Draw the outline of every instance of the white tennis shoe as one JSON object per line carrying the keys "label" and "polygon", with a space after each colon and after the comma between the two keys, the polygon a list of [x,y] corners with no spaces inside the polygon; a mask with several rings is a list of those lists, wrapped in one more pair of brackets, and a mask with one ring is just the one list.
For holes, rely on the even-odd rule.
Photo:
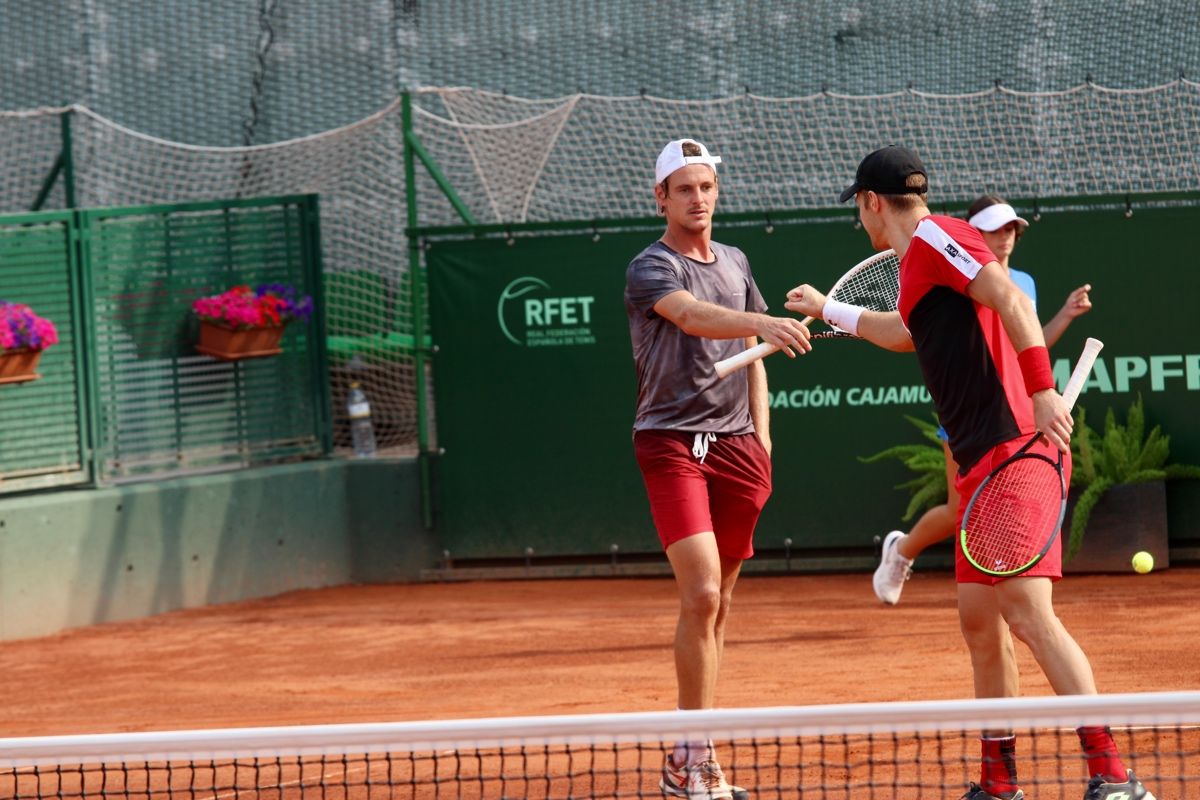
{"label": "white tennis shoe", "polygon": [[898,603],[905,582],[910,576],[913,561],[901,555],[897,549],[898,542],[905,534],[900,531],[891,531],[883,541],[882,548],[881,562],[875,571],[873,578],[873,587],[878,599],[884,603],[893,605]]}
{"label": "white tennis shoe", "polygon": [[714,760],[708,759],[690,765],[676,766],[668,753],[659,785],[665,797],[692,800],[749,800],[749,793],[743,788],[728,784],[718,763]]}

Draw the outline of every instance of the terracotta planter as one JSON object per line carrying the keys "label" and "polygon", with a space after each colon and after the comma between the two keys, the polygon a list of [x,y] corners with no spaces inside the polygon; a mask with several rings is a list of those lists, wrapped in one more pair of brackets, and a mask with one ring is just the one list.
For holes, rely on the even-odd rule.
{"label": "terracotta planter", "polygon": [[18,383],[35,380],[41,377],[35,370],[42,354],[43,350],[24,349],[0,351],[0,384]]}
{"label": "terracotta planter", "polygon": [[230,361],[278,355],[282,352],[280,343],[284,330],[284,326],[241,329],[237,330],[223,327],[206,321],[201,321],[199,340],[195,348],[198,352],[220,360]]}
{"label": "terracotta planter", "polygon": [[[1106,572],[1126,573],[1131,571],[1131,558],[1137,551],[1148,551],[1155,559],[1155,569],[1168,568],[1169,560],[1165,481],[1156,481],[1140,484],[1121,484],[1109,488],[1094,507],[1088,521],[1080,551],[1073,560],[1064,564],[1064,573]],[[1068,511],[1061,534],[1068,538],[1074,502],[1081,490],[1075,488],[1070,491]]]}

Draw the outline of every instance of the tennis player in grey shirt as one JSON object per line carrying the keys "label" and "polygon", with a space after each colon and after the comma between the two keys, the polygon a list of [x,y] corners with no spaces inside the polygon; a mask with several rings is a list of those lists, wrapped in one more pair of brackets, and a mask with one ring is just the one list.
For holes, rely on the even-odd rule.
{"label": "tennis player in grey shirt", "polygon": [[[772,487],[766,375],[762,361],[719,380],[713,364],[765,339],[792,356],[810,350],[808,329],[793,317],[770,317],[741,250],[711,241],[712,215],[718,197],[717,158],[694,139],[669,142],[656,163],[655,196],[667,224],[663,237],[634,258],[626,273],[625,301],[639,385],[633,444],[646,487],[655,525],[676,579],[681,601],[674,646],[679,709],[712,708],[730,600],[743,560],[753,555],[752,533]],[[746,791],[727,783],[710,741],[684,741],[668,753],[659,784],[665,796],[719,800],[748,797]]]}

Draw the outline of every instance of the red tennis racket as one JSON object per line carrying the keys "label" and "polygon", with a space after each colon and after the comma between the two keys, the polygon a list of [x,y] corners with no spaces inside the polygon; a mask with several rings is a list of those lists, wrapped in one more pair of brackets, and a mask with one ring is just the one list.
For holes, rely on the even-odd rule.
{"label": "red tennis racket", "polygon": [[[976,489],[965,510],[959,537],[965,556],[972,565],[986,574],[999,577],[1010,577],[1026,572],[1038,563],[1049,550],[1060,530],[1066,509],[1067,491],[1063,473],[1063,454],[1059,452],[1056,460],[1029,450],[1042,435],[1038,432],[1018,451],[993,470]],[[1062,395],[1069,408],[1073,406],[1103,344],[1090,337]]]}

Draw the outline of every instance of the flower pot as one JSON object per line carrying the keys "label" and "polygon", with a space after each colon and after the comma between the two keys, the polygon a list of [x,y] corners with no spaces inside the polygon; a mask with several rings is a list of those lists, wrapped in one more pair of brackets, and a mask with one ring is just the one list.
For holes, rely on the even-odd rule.
{"label": "flower pot", "polygon": [[42,376],[35,371],[43,351],[39,349],[15,349],[0,352],[0,384],[18,383],[36,380]]}
{"label": "flower pot", "polygon": [[[1153,556],[1156,570],[1169,567],[1169,559],[1165,481],[1153,481],[1144,483],[1116,485],[1107,490],[1094,507],[1088,521],[1081,547],[1075,558],[1063,564],[1065,573],[1110,572],[1132,572],[1131,559],[1136,552],[1147,551]],[[1075,488],[1070,491],[1068,512],[1061,532],[1065,554],[1075,499],[1082,490]]]}
{"label": "flower pot", "polygon": [[236,329],[226,328],[207,321],[201,321],[199,339],[196,348],[198,352],[220,360],[230,361],[278,355],[282,352],[280,343],[284,330],[283,326]]}

